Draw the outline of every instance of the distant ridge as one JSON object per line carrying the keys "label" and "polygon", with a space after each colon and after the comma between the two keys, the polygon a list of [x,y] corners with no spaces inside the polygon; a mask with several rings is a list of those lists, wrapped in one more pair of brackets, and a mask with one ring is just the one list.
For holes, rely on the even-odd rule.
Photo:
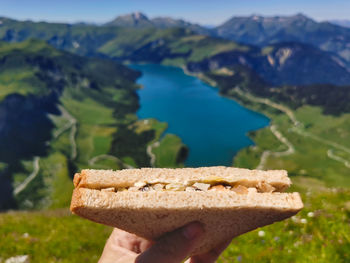
{"label": "distant ridge", "polygon": [[299,42],[309,44],[317,47],[322,50],[334,53],[347,61],[347,67],[350,68],[350,47],[348,43],[350,43],[350,28],[343,27],[327,22],[318,22],[300,13],[292,16],[279,16],[267,17],[256,15],[241,17],[233,17],[221,25],[212,30],[212,35],[243,43],[263,46],[269,44],[281,42]]}
{"label": "distant ridge", "polygon": [[342,20],[330,20],[329,22],[336,25],[344,27],[350,28],[350,20],[345,20],[346,19]]}
{"label": "distant ridge", "polygon": [[201,25],[191,23],[181,19],[175,19],[168,17],[156,17],[150,20],[144,13],[140,12],[129,13],[131,14],[122,15],[117,17],[113,20],[103,25],[112,26],[126,27],[139,28],[149,28],[153,27],[157,28],[162,29],[177,27],[181,27],[189,29],[197,33],[202,34],[211,35],[211,30],[205,27],[199,26]]}
{"label": "distant ridge", "polygon": [[141,28],[152,27],[154,26],[152,22],[150,21],[146,15],[140,12],[136,12],[130,14],[122,15],[117,17],[113,20],[105,24],[105,25],[112,26],[131,27]]}

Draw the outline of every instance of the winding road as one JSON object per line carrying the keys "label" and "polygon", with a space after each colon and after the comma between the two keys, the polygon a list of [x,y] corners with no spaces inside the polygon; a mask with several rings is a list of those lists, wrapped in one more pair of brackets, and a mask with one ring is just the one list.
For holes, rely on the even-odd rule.
{"label": "winding road", "polygon": [[33,170],[31,174],[19,185],[14,189],[13,193],[15,196],[17,195],[24,190],[31,181],[37,176],[40,169],[39,163],[40,159],[40,157],[35,156],[33,162]]}
{"label": "winding road", "polygon": [[61,112],[62,116],[68,120],[68,123],[65,125],[60,129],[54,133],[54,138],[56,139],[64,132],[69,129],[71,129],[69,136],[69,138],[71,146],[71,154],[70,158],[71,160],[75,160],[77,156],[77,148],[75,138],[77,130],[77,120],[61,105],[58,106]]}
{"label": "winding road", "polygon": [[334,154],[333,150],[331,149],[330,148],[327,152],[327,156],[332,159],[336,161],[341,162],[348,168],[350,168],[350,162],[345,159]]}
{"label": "winding road", "polygon": [[275,125],[271,125],[270,128],[271,131],[278,140],[282,143],[288,147],[289,148],[285,151],[280,152],[276,152],[268,150],[265,150],[262,154],[259,165],[258,165],[256,169],[263,169],[267,160],[267,159],[269,156],[280,157],[289,155],[294,153],[295,151],[295,149],[293,145],[278,131],[276,126]]}
{"label": "winding road", "polygon": [[[287,107],[283,105],[278,104],[269,100],[265,98],[258,98],[244,92],[236,86],[235,90],[238,95],[245,97],[249,100],[270,106],[286,114],[292,122],[294,127],[290,130],[302,136],[310,138],[327,145],[350,154],[350,148],[348,148],[335,142],[322,138],[309,132],[303,131],[304,124],[296,119],[295,115],[292,110]],[[265,164],[268,157],[272,155],[276,157],[284,156],[295,153],[295,149],[293,145],[278,131],[276,127],[273,130],[271,125],[270,129],[277,139],[287,146],[289,148],[283,152],[274,152],[267,150],[263,152],[257,169],[263,169]],[[343,158],[335,155],[332,149],[327,150],[327,156],[331,159],[341,162],[347,167],[350,168],[350,162]]]}
{"label": "winding road", "polygon": [[153,143],[149,145],[148,145],[146,150],[147,154],[150,158],[150,163],[151,167],[155,167],[156,157],[156,156],[152,151],[154,147],[157,147],[161,144],[159,143],[161,142],[157,141]]}
{"label": "winding road", "polygon": [[[68,120],[68,123],[67,123],[59,129],[53,133],[53,139],[56,139],[62,134],[69,129],[71,129],[70,135],[69,137],[71,145],[71,160],[75,159],[77,155],[77,149],[75,139],[76,132],[77,130],[76,126],[77,120],[71,115],[69,113],[63,106],[59,105],[58,107],[61,112],[62,116]],[[16,196],[26,188],[30,182],[31,182],[35,179],[39,172],[40,168],[39,163],[40,159],[41,158],[36,156],[33,160],[33,170],[31,174],[19,185],[14,189],[13,194]]]}

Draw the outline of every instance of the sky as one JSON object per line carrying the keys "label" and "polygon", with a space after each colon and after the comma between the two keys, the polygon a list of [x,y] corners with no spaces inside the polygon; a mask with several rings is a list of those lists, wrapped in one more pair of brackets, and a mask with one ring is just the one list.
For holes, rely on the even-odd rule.
{"label": "sky", "polygon": [[346,19],[350,20],[350,0],[0,0],[0,16],[8,17],[20,20],[25,20],[59,22],[66,22],[70,23],[79,22],[84,22],[103,23],[111,20],[117,16],[137,11],[145,13],[148,17],[152,18],[158,16],[170,16],[176,18],[181,18],[186,20],[204,25],[218,25],[233,16],[243,16],[255,14],[268,16],[279,15],[292,15],[298,13],[302,13],[318,21],[337,19]]}

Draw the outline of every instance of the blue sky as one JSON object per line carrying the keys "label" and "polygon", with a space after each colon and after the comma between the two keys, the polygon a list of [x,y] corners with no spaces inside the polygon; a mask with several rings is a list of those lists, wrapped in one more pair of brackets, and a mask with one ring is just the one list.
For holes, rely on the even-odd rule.
{"label": "blue sky", "polygon": [[0,15],[22,20],[29,19],[36,21],[41,20],[60,22],[76,22],[81,21],[102,23],[110,20],[119,15],[136,11],[140,11],[146,14],[150,17],[161,16],[169,16],[203,24],[209,24],[213,25],[221,23],[233,16],[256,14],[267,15],[289,15],[297,13],[303,13],[317,20],[344,19],[350,19],[350,0],[0,0]]}

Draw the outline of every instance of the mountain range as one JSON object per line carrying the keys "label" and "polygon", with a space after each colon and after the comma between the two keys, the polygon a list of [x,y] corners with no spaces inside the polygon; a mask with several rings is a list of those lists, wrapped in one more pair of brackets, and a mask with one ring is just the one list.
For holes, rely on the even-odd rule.
{"label": "mountain range", "polygon": [[191,23],[181,19],[174,19],[170,17],[157,17],[150,19],[144,14],[140,12],[136,12],[134,13],[128,14],[117,17],[113,20],[104,24],[104,25],[109,26],[127,27],[138,28],[146,28],[155,27],[161,29],[176,27],[180,27],[187,28],[199,34],[205,34],[210,35],[210,31],[208,28],[200,26],[201,25]]}
{"label": "mountain range", "polygon": [[342,20],[330,20],[329,22],[336,25],[344,27],[346,27],[350,28],[350,20],[346,20],[344,19]]}
{"label": "mountain range", "polygon": [[[40,22],[18,21],[1,17],[0,39],[9,42],[18,42],[32,38],[42,39],[57,48],[77,54],[86,56],[111,57],[119,61],[150,62],[158,63],[167,60],[180,60],[184,63],[197,62],[204,60],[213,61],[219,58],[210,59],[215,55],[227,52],[231,53],[230,58],[234,55],[236,59],[226,59],[222,55],[219,65],[231,66],[239,64],[249,67],[273,85],[279,85],[283,84],[298,85],[325,83],[340,85],[350,84],[350,74],[347,60],[335,53],[323,51],[316,46],[294,41],[288,41],[288,37],[277,43],[273,41],[268,44],[257,46],[243,43],[243,36],[247,34],[239,33],[241,44],[219,37],[198,34],[193,28],[198,26],[183,21],[169,18],[156,18],[151,20],[141,13],[136,13],[117,18],[109,23],[100,26],[83,24],[63,24]],[[289,24],[296,25],[315,22],[301,15],[283,19],[290,22],[277,23],[275,18],[270,22],[275,25],[271,31],[278,32],[276,27],[283,28]],[[232,20],[212,30],[217,35],[225,33],[229,39],[233,36],[227,32],[218,30],[235,24]],[[247,27],[243,27],[252,34],[265,35],[265,33],[251,30]],[[260,17],[259,23],[268,23]],[[211,64],[210,69],[214,69],[215,62]],[[247,21],[256,21],[252,18],[246,18]],[[188,69],[195,69],[194,63]],[[260,40],[261,44],[270,42]],[[241,18],[235,18],[243,23]],[[247,37],[252,41],[253,37]],[[206,67],[201,67],[202,71]]]}
{"label": "mountain range", "polygon": [[282,42],[299,42],[312,45],[322,50],[334,53],[345,61],[347,65],[350,69],[350,29],[329,22],[318,22],[302,14],[298,14],[293,16],[282,16],[266,17],[255,15],[243,17],[233,17],[217,27],[212,28],[208,28],[180,20],[169,18],[158,18],[150,19],[145,15],[141,13],[135,13],[118,17],[106,25],[141,28],[150,27],[162,28],[177,27],[185,27],[199,34],[204,34],[223,38],[247,44],[263,46],[270,44]]}

